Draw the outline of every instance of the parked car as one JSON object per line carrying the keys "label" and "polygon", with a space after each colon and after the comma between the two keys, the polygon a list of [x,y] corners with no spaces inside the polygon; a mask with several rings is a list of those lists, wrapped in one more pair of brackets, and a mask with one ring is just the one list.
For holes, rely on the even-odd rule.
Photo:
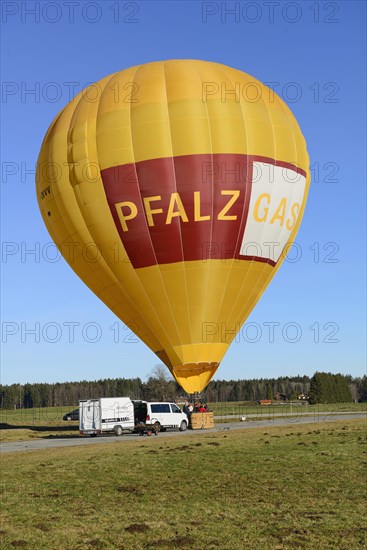
{"label": "parked car", "polygon": [[158,430],[163,431],[170,428],[177,429],[184,432],[187,428],[189,423],[187,416],[175,403],[169,402],[145,402],[143,401],[139,402],[135,401],[134,403],[135,409],[139,407],[138,419],[148,425],[155,425]]}
{"label": "parked car", "polygon": [[79,408],[78,408],[64,415],[63,418],[64,421],[79,420]]}

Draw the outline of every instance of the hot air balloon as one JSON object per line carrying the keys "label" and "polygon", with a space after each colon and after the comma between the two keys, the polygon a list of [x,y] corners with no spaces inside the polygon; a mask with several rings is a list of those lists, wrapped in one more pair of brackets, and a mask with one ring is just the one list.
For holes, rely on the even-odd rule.
{"label": "hot air balloon", "polygon": [[273,91],[244,72],[217,63],[195,60],[170,60],[139,65],[108,76],[80,93],[56,117],[45,136],[37,166],[37,195],[43,219],[52,238],[71,267],[85,283],[167,366],[179,384],[189,393],[201,392],[212,378],[230,344],[280,266],[299,228],[305,207],[310,180],[309,161],[304,138],[291,111]]}

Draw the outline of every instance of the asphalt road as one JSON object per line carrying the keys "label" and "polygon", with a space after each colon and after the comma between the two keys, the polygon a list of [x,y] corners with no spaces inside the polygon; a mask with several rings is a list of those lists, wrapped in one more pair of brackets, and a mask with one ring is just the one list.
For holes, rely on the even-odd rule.
{"label": "asphalt road", "polygon": [[[203,434],[217,433],[217,432],[242,429],[251,429],[259,427],[268,427],[289,425],[318,424],[325,422],[333,422],[366,417],[365,413],[337,414],[320,413],[316,416],[312,417],[301,417],[254,420],[246,422],[234,422],[217,424],[215,428],[203,431],[202,430],[181,432],[177,431],[170,431],[158,434],[158,438],[175,437],[185,437],[189,435],[199,436]],[[77,435],[66,438],[54,438],[40,439],[32,441],[19,441],[2,443],[0,447],[0,452],[5,453],[40,450],[44,449],[59,448],[85,445],[106,444],[117,443],[122,444],[126,442],[141,437],[136,434],[127,434],[117,438],[114,434],[95,437],[94,438]]]}

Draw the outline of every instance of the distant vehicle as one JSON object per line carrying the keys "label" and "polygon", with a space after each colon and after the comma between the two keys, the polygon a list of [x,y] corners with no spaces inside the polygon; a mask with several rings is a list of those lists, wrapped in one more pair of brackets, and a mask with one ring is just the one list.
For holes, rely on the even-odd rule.
{"label": "distant vehicle", "polygon": [[79,422],[79,430],[80,434],[85,435],[95,436],[104,432],[111,432],[119,436],[126,432],[139,432],[142,426],[152,427],[155,432],[164,431],[169,428],[177,428],[182,431],[186,430],[189,422],[187,417],[175,403],[163,402],[157,402],[151,403],[144,401],[133,401],[127,397],[116,397],[112,398],[106,398],[83,400],[79,402],[80,417]]}
{"label": "distant vehicle", "polygon": [[63,417],[63,419],[64,421],[79,420],[79,409],[76,409],[72,411],[68,413],[66,413]]}

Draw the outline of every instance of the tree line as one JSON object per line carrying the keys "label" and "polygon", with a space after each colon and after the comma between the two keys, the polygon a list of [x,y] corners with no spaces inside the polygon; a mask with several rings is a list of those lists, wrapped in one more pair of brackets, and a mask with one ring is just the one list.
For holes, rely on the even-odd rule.
{"label": "tree line", "polygon": [[[180,386],[158,366],[145,383],[139,378],[130,378],[102,379],[93,381],[63,382],[51,384],[47,383],[35,383],[0,385],[0,408],[5,409],[62,406],[77,406],[79,400],[103,397],[128,396],[134,399],[151,400],[181,400],[187,398]],[[204,399],[208,402],[233,402],[237,401],[254,402],[264,399],[277,399],[297,400],[301,394],[307,397],[310,403],[330,403],[360,401],[367,401],[367,378],[354,378],[348,375],[325,373],[316,372],[312,378],[305,376],[283,377],[267,379],[235,380],[215,380],[210,382],[205,391]]]}
{"label": "tree line", "polygon": [[321,372],[316,372],[310,382],[309,397],[309,401],[311,404],[318,403],[340,403],[354,401],[367,401],[367,390],[366,377],[359,379],[355,382],[349,377],[338,374],[325,373]]}

